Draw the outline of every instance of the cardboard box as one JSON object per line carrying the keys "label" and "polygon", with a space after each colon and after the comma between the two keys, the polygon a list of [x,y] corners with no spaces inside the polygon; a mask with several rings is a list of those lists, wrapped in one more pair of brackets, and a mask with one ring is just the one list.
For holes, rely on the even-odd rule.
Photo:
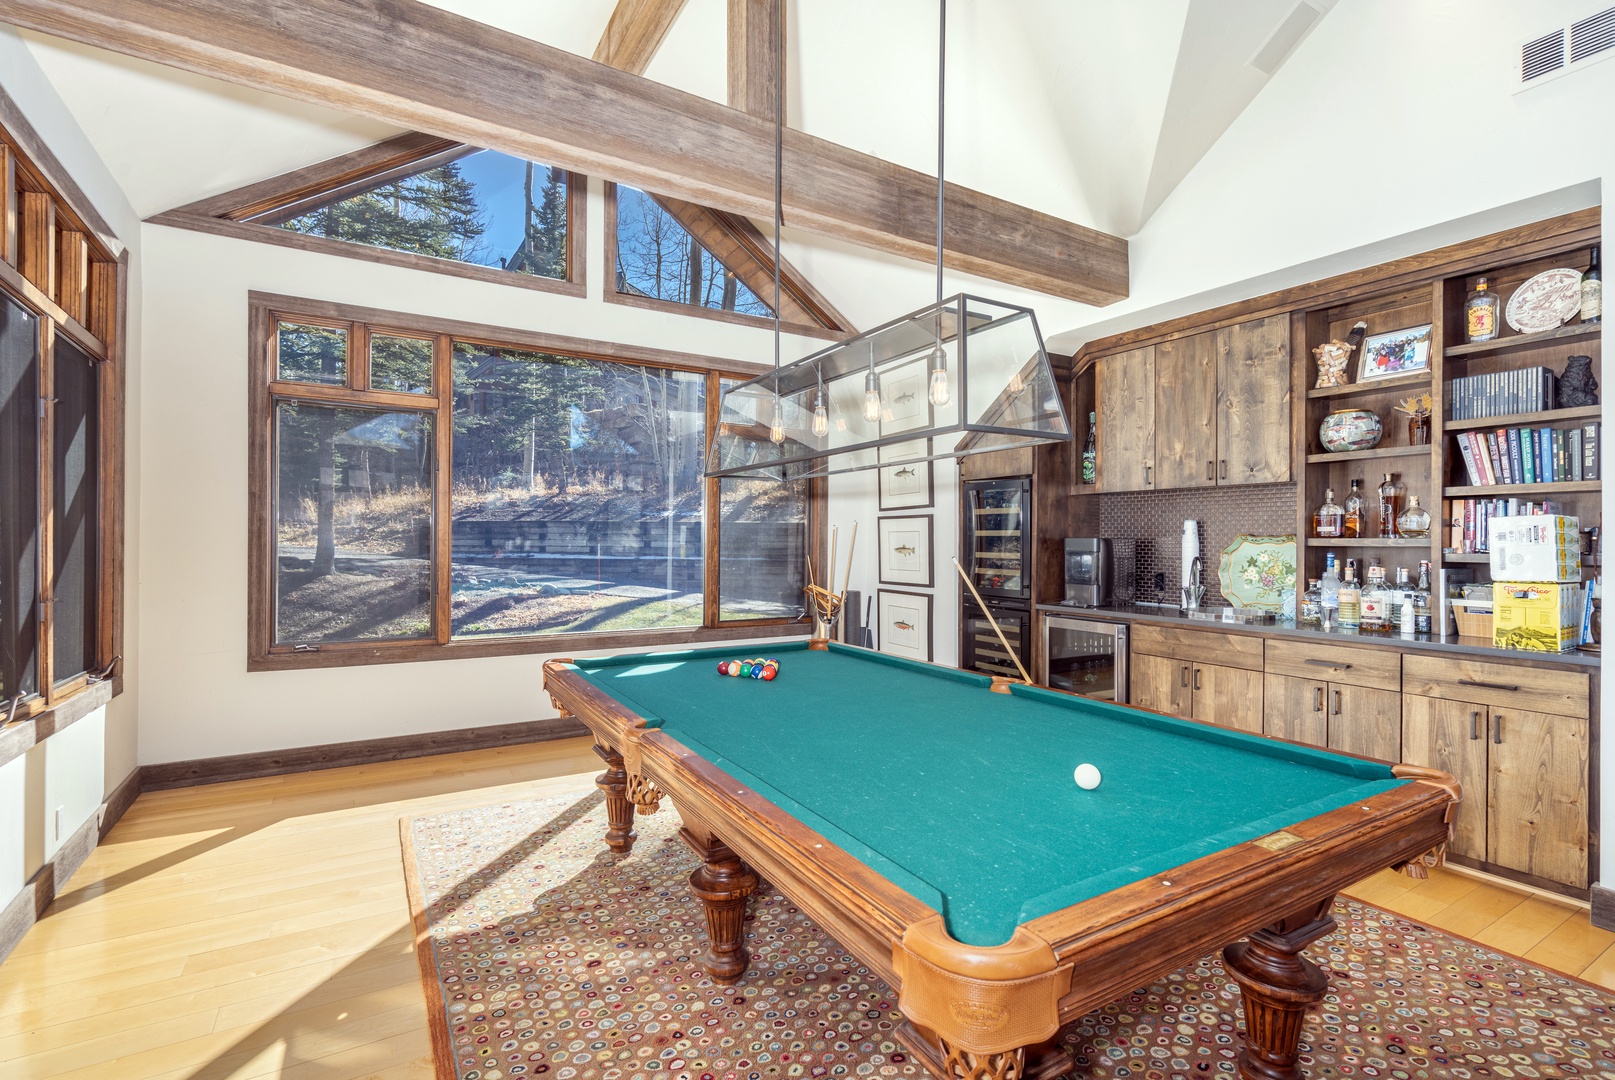
{"label": "cardboard box", "polygon": [[1523,582],[1580,582],[1582,575],[1580,552],[1581,544],[1579,520],[1574,517],[1555,515],[1528,515],[1492,518],[1488,529],[1491,575],[1494,581]]}
{"label": "cardboard box", "polygon": [[1578,584],[1529,582],[1495,582],[1493,586],[1493,642],[1496,647],[1523,651],[1564,652],[1574,650],[1581,641],[1581,588]]}

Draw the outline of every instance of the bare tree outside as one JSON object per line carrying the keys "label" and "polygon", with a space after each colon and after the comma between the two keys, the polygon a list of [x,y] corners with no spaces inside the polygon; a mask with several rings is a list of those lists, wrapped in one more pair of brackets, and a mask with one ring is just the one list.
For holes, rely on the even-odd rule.
{"label": "bare tree outside", "polygon": [[712,309],[769,317],[773,310],[744,284],[654,199],[632,187],[617,186],[618,209],[617,242],[617,291]]}

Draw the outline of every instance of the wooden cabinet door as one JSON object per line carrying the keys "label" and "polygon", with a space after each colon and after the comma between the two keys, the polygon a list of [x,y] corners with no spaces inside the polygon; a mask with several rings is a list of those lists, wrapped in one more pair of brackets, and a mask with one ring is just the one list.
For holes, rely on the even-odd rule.
{"label": "wooden cabinet door", "polygon": [[1259,734],[1263,732],[1262,672],[1208,664],[1194,664],[1192,674],[1193,704],[1190,718]]}
{"label": "wooden cabinet door", "polygon": [[1483,705],[1410,694],[1402,697],[1402,759],[1408,763],[1440,769],[1454,776],[1462,786],[1462,797],[1457,809],[1450,849],[1454,854],[1487,860],[1488,747],[1488,709]]}
{"label": "wooden cabinet door", "polygon": [[1158,488],[1214,487],[1216,483],[1217,434],[1217,386],[1220,351],[1225,342],[1222,334],[1214,331],[1159,343],[1155,348],[1154,414],[1156,427],[1154,446],[1155,474],[1152,487]]}
{"label": "wooden cabinet door", "polygon": [[1099,454],[1097,479],[1100,489],[1108,492],[1150,489],[1153,485],[1155,438],[1154,346],[1101,358],[1097,363],[1098,429]]}
{"label": "wooden cabinet door", "polygon": [[1150,655],[1133,653],[1130,657],[1131,670],[1129,675],[1131,704],[1182,718],[1190,718],[1192,700],[1190,681],[1191,663],[1184,661]]}
{"label": "wooden cabinet door", "polygon": [[1332,682],[1328,684],[1328,747],[1393,762],[1403,761],[1401,695],[1397,692]]}
{"label": "wooden cabinet door", "polygon": [[1589,724],[1585,719],[1507,708],[1493,708],[1490,719],[1487,859],[1494,863],[1580,888],[1587,886],[1588,800],[1587,780]]}
{"label": "wooden cabinet door", "polygon": [[1288,315],[1276,315],[1269,318],[1238,324],[1220,332],[1226,343],[1219,351],[1217,427],[1218,483],[1228,485],[1289,481],[1292,473],[1290,330]]}
{"label": "wooden cabinet door", "polygon": [[1297,741],[1320,747],[1327,745],[1327,683],[1284,675],[1269,673],[1263,679],[1263,734]]}

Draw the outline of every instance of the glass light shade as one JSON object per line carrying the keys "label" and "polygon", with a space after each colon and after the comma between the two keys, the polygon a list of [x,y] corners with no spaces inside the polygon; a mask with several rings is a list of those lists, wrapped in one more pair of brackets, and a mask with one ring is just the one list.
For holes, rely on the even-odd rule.
{"label": "glass light shade", "polygon": [[[1020,306],[961,293],[724,391],[707,465],[708,476],[767,476],[780,479],[820,476],[897,464],[1002,450],[1071,439],[1071,431],[1033,311]],[[776,417],[784,424],[783,441],[772,441]],[[932,395],[939,370],[943,387],[940,404]],[[785,407],[774,412],[775,387]]]}
{"label": "glass light shade", "polygon": [[934,351],[932,359],[932,371],[930,376],[928,398],[933,406],[944,406],[950,403],[951,394],[946,363],[946,352],[939,348]]}

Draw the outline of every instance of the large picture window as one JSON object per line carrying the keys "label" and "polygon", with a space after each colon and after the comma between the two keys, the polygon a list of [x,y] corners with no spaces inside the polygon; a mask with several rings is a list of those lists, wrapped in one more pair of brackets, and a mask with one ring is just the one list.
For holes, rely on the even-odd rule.
{"label": "large picture window", "polygon": [[600,355],[614,347],[475,327],[287,298],[255,296],[255,445],[253,490],[266,492],[253,534],[253,669],[419,659],[432,657],[685,642],[802,629],[806,556],[819,517],[811,485],[707,480],[702,474],[719,387],[744,366],[688,356]]}

